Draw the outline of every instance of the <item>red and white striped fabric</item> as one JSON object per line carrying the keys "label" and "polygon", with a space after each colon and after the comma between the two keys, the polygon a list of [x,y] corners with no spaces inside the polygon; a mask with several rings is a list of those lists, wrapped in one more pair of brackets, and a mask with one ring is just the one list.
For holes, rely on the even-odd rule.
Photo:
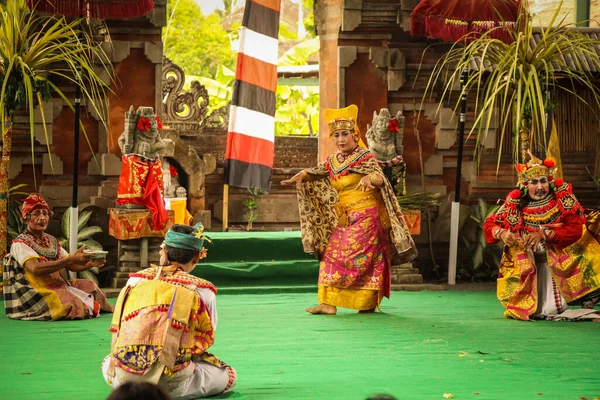
{"label": "red and white striped fabric", "polygon": [[226,184],[269,191],[274,157],[274,133],[275,95],[277,83],[278,34],[279,28],[280,0],[246,0],[244,15],[240,35],[240,47],[237,60],[236,77],[230,111],[224,176]]}

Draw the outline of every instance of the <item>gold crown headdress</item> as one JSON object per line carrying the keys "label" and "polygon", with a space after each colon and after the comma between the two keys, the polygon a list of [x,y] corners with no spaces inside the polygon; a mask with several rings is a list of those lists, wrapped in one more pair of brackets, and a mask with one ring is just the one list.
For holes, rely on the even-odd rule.
{"label": "gold crown headdress", "polygon": [[530,157],[529,161],[525,164],[516,164],[515,168],[518,174],[518,185],[522,186],[526,186],[529,180],[538,176],[547,176],[552,180],[556,169],[555,166],[555,160],[552,158],[547,158],[543,161],[536,157],[529,151],[528,153]]}
{"label": "gold crown headdress", "polygon": [[329,136],[332,137],[334,132],[342,130],[351,131],[356,138],[358,136],[356,123],[358,114],[358,107],[353,104],[345,108],[339,109],[325,109],[323,113],[325,119],[329,127]]}

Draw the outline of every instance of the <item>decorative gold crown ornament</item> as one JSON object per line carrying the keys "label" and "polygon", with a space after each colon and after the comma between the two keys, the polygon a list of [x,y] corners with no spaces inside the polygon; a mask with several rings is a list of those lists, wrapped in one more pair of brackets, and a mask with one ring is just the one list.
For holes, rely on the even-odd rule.
{"label": "decorative gold crown ornament", "polygon": [[353,104],[345,108],[339,109],[325,109],[323,113],[325,119],[329,127],[329,135],[331,138],[336,131],[346,130],[351,132],[356,135],[355,133],[357,129],[356,124],[358,113],[358,107]]}
{"label": "decorative gold crown ornament", "polygon": [[516,164],[515,168],[518,174],[518,185],[522,186],[526,186],[529,180],[535,177],[541,176],[545,176],[552,180],[556,171],[555,164],[555,160],[552,158],[547,158],[543,161],[536,157],[529,151],[528,152],[530,159],[526,164]]}

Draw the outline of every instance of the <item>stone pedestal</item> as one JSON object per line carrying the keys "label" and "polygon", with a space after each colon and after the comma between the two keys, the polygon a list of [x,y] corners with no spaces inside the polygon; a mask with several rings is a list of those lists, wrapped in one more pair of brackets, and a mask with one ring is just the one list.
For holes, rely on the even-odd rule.
{"label": "stone pedestal", "polygon": [[111,287],[121,289],[127,281],[129,273],[138,271],[147,268],[152,264],[158,264],[160,246],[167,231],[173,223],[174,215],[172,210],[167,210],[168,221],[164,228],[159,230],[152,227],[152,218],[150,210],[135,210],[119,208],[110,208],[109,213],[109,234],[118,240],[117,259],[117,268],[111,280]]}
{"label": "stone pedestal", "polygon": [[391,280],[392,284],[423,284],[423,278],[418,269],[413,267],[413,263],[406,263],[399,265],[393,265],[391,268]]}

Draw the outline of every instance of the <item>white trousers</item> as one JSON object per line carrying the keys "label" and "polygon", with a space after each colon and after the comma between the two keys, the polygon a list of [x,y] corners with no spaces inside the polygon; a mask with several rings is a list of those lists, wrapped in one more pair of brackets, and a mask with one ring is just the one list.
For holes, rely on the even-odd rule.
{"label": "white trousers", "polygon": [[536,312],[530,316],[532,317],[551,316],[557,315],[569,309],[567,303],[558,290],[555,285],[547,263],[543,262],[536,262],[537,285],[538,305]]}
{"label": "white trousers", "polygon": [[[165,375],[161,376],[158,385],[170,394],[173,399],[192,399],[213,396],[224,392],[226,388],[229,389],[233,388],[234,383],[228,387],[230,380],[230,375],[226,368],[219,368],[209,363],[200,361],[201,362],[191,362],[187,367],[180,371],[176,372],[172,378]],[[129,373],[118,367],[115,368],[115,375],[112,379],[108,377],[108,372],[109,366],[112,356],[108,355],[104,360],[102,364],[102,371],[105,381],[114,389],[126,382],[143,380],[143,377]]]}

